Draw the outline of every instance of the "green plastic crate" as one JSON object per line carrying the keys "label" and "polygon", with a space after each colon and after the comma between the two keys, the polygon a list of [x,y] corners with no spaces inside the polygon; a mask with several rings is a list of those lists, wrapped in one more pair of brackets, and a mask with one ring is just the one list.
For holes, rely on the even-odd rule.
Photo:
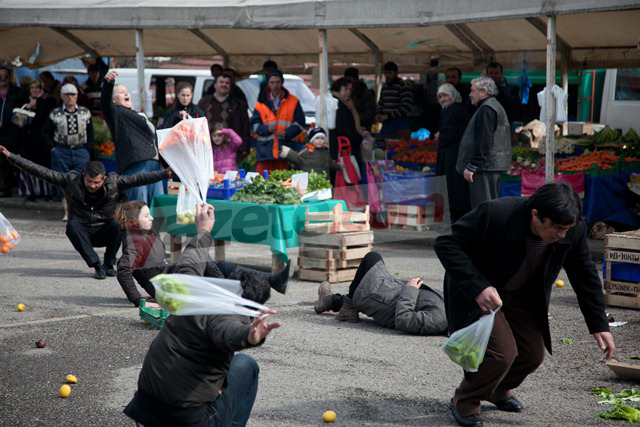
{"label": "green plastic crate", "polygon": [[163,308],[146,307],[146,300],[142,298],[139,309],[139,313],[140,319],[154,326],[158,329],[162,328],[166,319],[170,313],[162,309]]}

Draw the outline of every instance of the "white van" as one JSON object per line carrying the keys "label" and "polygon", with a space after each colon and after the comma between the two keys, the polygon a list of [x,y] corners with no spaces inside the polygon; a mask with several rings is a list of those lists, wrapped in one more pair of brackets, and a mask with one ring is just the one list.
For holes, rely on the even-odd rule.
{"label": "white van", "polygon": [[[174,88],[177,83],[184,81],[189,82],[194,88],[193,102],[197,104],[201,98],[205,95],[214,81],[209,70],[169,69],[145,69],[145,86],[147,90],[147,101],[144,110],[148,116],[153,117],[153,108],[159,106],[163,107],[171,105],[175,98]],[[284,87],[299,99],[308,124],[315,121],[315,103],[316,97],[301,77],[289,74],[284,74]],[[127,68],[116,68],[111,70],[118,72],[116,84],[124,84],[130,92],[132,97],[132,104],[135,109],[139,109],[139,104],[137,90],[138,85],[137,74],[137,69]],[[235,82],[244,92],[248,102],[249,114],[251,114],[259,93],[259,85],[260,79],[258,75],[252,75],[247,78]]]}
{"label": "white van", "polygon": [[633,69],[607,69],[602,94],[602,99],[600,119],[600,123],[609,125],[613,128],[620,128],[624,134],[631,128],[640,133],[640,68]]}

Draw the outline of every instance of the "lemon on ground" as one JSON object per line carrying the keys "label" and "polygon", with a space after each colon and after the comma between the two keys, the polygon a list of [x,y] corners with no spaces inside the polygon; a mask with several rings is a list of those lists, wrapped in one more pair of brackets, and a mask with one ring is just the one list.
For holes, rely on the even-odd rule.
{"label": "lemon on ground", "polygon": [[17,309],[17,311],[22,312],[26,309],[25,305],[21,303],[22,304],[18,304]]}
{"label": "lemon on ground", "polygon": [[69,374],[70,375],[67,375],[65,379],[67,383],[72,384],[74,384],[78,382],[78,378],[73,375]]}
{"label": "lemon on ground", "polygon": [[70,395],[71,391],[71,390],[70,386],[65,384],[66,385],[62,385],[59,390],[59,394],[62,398],[66,398]]}
{"label": "lemon on ground", "polygon": [[322,417],[323,421],[329,423],[335,421],[336,417],[336,413],[333,411],[329,410],[324,412]]}
{"label": "lemon on ground", "polygon": [[563,287],[564,285],[564,281],[562,280],[557,280],[556,283],[557,287]]}

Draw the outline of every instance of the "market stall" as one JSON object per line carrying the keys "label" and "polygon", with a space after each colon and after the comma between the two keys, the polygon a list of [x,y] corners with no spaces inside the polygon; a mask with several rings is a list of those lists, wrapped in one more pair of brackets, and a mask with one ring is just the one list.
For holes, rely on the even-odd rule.
{"label": "market stall", "polygon": [[[216,221],[211,234],[215,241],[216,260],[224,260],[224,241],[231,241],[269,246],[274,258],[274,267],[281,265],[276,258],[283,262],[288,261],[289,257],[287,249],[297,247],[299,243],[298,238],[300,231],[304,228],[306,207],[312,212],[328,212],[336,205],[341,205],[343,210],[347,210],[344,202],[339,200],[326,200],[315,202],[310,202],[299,205],[291,204],[259,204],[224,200],[206,199],[215,209]],[[158,232],[165,232],[169,234],[172,259],[176,259],[180,255],[182,237],[190,237],[196,235],[196,228],[194,224],[183,224],[178,222],[176,212],[177,196],[159,195],[154,197],[151,208],[151,214],[154,218],[154,224]]]}
{"label": "market stall", "polygon": [[[556,143],[556,156],[554,168],[556,173],[556,180],[562,181],[563,177],[570,178],[582,178],[583,182],[573,180],[575,184],[571,184],[583,198],[583,215],[588,225],[600,221],[614,224],[622,228],[634,229],[640,227],[640,220],[633,210],[638,196],[628,188],[633,176],[640,172],[640,138],[632,128],[625,134],[606,126],[602,129],[590,135],[567,135],[559,137]],[[544,180],[538,185],[532,184],[531,180],[543,176],[545,166],[544,145],[536,147],[520,145],[513,148],[513,165],[502,177],[500,196],[517,196],[531,194]],[[576,187],[581,186],[582,192]]]}

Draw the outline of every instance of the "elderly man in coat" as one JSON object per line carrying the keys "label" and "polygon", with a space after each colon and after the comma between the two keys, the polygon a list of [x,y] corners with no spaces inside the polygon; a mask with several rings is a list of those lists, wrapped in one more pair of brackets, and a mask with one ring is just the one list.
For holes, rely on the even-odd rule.
{"label": "elderly man in coat", "polygon": [[466,372],[451,402],[452,415],[461,426],[479,426],[484,425],[479,417],[481,401],[490,401],[501,411],[520,412],[525,407],[512,393],[543,362],[545,347],[551,354],[551,340],[548,319],[548,311],[551,289],[561,269],[565,268],[588,328],[607,358],[612,357],[615,347],[606,316],[602,285],[587,244],[585,223],[581,217],[581,201],[571,188],[563,184],[546,184],[529,198],[502,198],[483,203],[453,224],[450,235],[441,235],[436,241],[435,250],[446,271],[445,280],[445,303],[450,333],[466,327],[491,310],[500,309],[496,314],[486,354],[477,372]]}
{"label": "elderly man in coat", "polygon": [[351,284],[348,295],[332,294],[330,285],[327,281],[321,284],[318,291],[319,297],[314,306],[317,315],[327,311],[337,312],[336,319],[349,322],[359,322],[359,312],[372,317],[377,324],[386,328],[395,329],[417,335],[433,335],[445,333],[447,328],[443,297],[441,293],[426,286],[419,277],[405,282],[392,276],[386,267],[380,254],[371,251],[363,259]]}

